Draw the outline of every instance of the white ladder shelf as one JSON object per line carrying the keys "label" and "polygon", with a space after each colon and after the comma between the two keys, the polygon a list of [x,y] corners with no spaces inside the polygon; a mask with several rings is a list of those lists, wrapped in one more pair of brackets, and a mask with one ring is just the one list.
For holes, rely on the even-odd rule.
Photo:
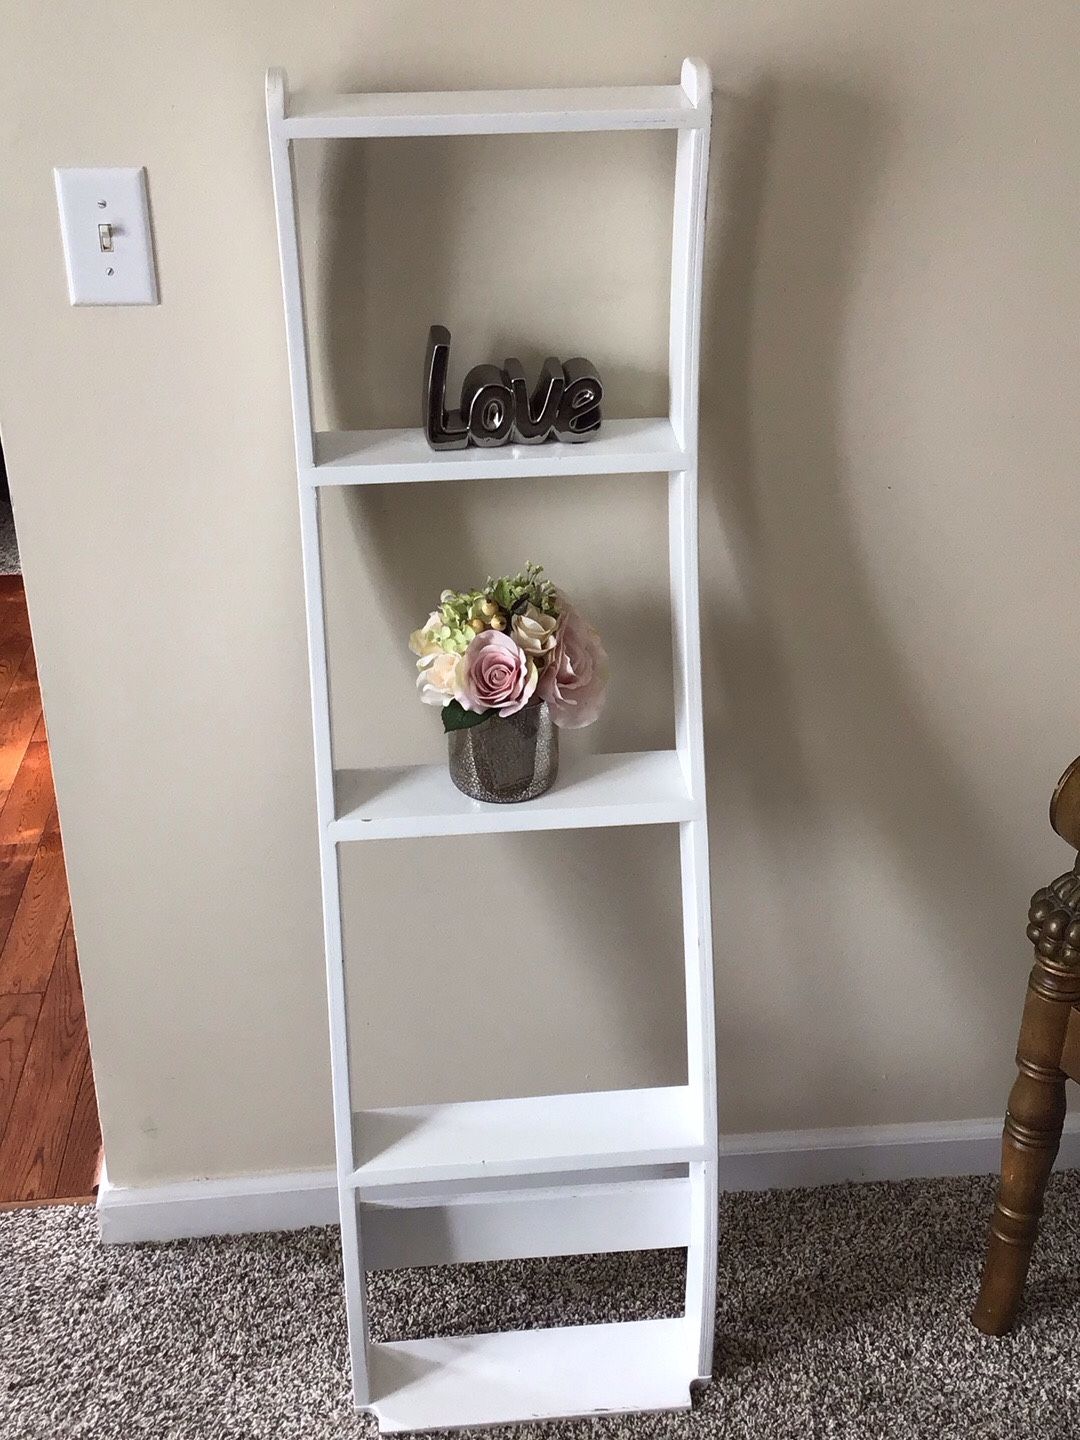
{"label": "white ladder shelf", "polygon": [[[686,60],[679,86],[421,94],[289,95],[280,69],[267,76],[267,111],[285,309],[300,506],[312,697],[339,1203],[352,1377],[356,1405],[373,1411],[383,1432],[416,1431],[615,1412],[688,1409],[691,1385],[711,1375],[717,1233],[717,1158],[711,930],[702,726],[697,543],[697,464],[699,329],[711,98],[710,74],[702,61]],[[319,432],[314,430],[291,143],[306,139],[660,129],[677,130],[669,351],[670,414],[666,417],[608,421],[590,443],[433,452],[420,429]],[[667,474],[676,725],[674,750],[568,759],[552,792],[522,806],[483,806],[456,792],[443,765],[334,771],[318,507],[322,486],[635,473]],[[342,944],[338,846],[377,839],[647,824],[679,825],[683,901],[688,1083],[684,1086],[352,1112]],[[368,1339],[366,1271],[434,1263],[669,1247],[688,1248],[683,1317],[378,1344]]]}

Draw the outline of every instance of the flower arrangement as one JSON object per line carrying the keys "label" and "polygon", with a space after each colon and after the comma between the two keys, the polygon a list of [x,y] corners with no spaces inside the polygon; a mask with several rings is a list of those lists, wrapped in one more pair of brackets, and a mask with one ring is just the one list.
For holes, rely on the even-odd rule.
{"label": "flower arrangement", "polygon": [[543,574],[543,567],[529,562],[521,574],[488,579],[480,589],[461,592],[444,590],[425,624],[410,635],[409,647],[417,657],[417,686],[422,702],[440,707],[446,732],[473,727],[493,715],[508,718],[531,704],[546,702],[555,726],[579,729],[596,721],[606,698],[609,664],[598,633]]}

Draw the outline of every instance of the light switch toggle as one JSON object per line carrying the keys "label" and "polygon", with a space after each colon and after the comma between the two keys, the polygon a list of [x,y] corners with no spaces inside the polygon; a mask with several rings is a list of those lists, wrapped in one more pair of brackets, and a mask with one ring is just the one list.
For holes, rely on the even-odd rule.
{"label": "light switch toggle", "polygon": [[100,224],[98,227],[99,247],[102,252],[112,252],[114,248],[113,239],[113,228],[111,224]]}

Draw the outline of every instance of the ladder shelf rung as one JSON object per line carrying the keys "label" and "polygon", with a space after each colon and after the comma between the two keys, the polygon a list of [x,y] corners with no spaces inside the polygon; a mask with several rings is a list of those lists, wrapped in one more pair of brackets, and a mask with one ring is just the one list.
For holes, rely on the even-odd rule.
{"label": "ladder shelf rung", "polygon": [[336,817],[328,829],[336,842],[671,823],[697,819],[701,809],[691,795],[676,750],[576,756],[563,759],[555,786],[543,796],[518,804],[488,804],[472,800],[454,787],[445,764],[335,771]]}
{"label": "ladder shelf rung", "polygon": [[352,138],[679,129],[699,128],[708,114],[693,104],[680,85],[546,90],[401,93],[331,94],[297,92],[289,96],[287,116],[278,123],[288,139]]}
{"label": "ladder shelf rung", "polygon": [[316,432],[314,439],[315,465],[302,472],[302,483],[315,486],[402,483],[485,478],[528,478],[606,474],[663,473],[688,468],[693,462],[692,456],[678,444],[669,418],[605,419],[597,437],[578,444],[551,442],[533,446],[517,445],[449,451],[432,450],[421,428]]}
{"label": "ladder shelf rung", "polygon": [[481,1426],[554,1417],[567,1418],[609,1412],[690,1409],[690,1383],[696,1378],[685,1321],[681,1317],[637,1321],[413,1340],[372,1345],[372,1408],[384,1433]]}
{"label": "ladder shelf rung", "polygon": [[706,1156],[701,1117],[688,1086],[679,1086],[366,1110],[353,1115],[357,1164],[348,1182],[366,1196],[376,1196],[380,1187],[567,1174],[572,1172],[687,1163]]}

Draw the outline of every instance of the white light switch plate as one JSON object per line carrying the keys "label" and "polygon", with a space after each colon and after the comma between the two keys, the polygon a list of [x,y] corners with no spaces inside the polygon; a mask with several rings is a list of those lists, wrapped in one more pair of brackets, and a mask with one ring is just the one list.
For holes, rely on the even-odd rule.
{"label": "white light switch plate", "polygon": [[144,168],[91,169],[87,168],[58,168],[54,171],[71,305],[108,305],[157,304],[158,298]]}

